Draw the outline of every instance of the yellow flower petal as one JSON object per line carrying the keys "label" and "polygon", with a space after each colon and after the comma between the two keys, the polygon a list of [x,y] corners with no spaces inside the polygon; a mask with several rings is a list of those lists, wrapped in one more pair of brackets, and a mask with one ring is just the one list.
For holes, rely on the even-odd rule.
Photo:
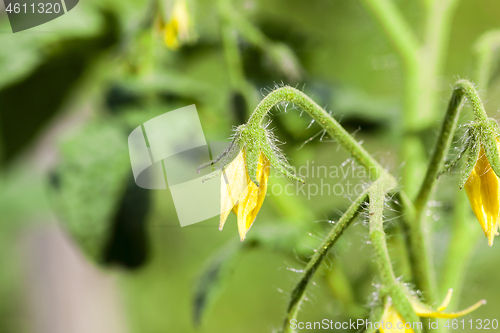
{"label": "yellow flower petal", "polygon": [[239,234],[242,241],[244,240],[248,231],[252,225],[262,205],[265,198],[270,169],[270,163],[264,154],[260,153],[257,170],[257,178],[261,187],[256,186],[249,177],[246,165],[246,158],[243,149],[238,155],[224,170],[221,177],[221,207],[220,224],[219,228],[221,231],[232,208],[237,217]]}
{"label": "yellow flower petal", "polygon": [[465,185],[465,189],[467,193],[471,206],[488,240],[489,245],[492,246],[495,234],[497,235],[498,224],[500,215],[500,192],[499,179],[491,168],[490,164],[485,154],[485,150],[481,146],[480,154],[475,166],[470,175]]}
{"label": "yellow flower petal", "polygon": [[266,157],[260,152],[257,170],[257,178],[261,187],[257,187],[250,179],[248,173],[246,174],[248,183],[247,187],[240,197],[238,204],[234,207],[234,211],[237,215],[239,235],[242,241],[244,240],[248,231],[252,225],[264,201],[267,189],[267,183],[269,175],[270,163]]}
{"label": "yellow flower petal", "polygon": [[178,27],[178,32],[181,39],[189,39],[189,33],[191,22],[190,16],[188,11],[187,4],[185,0],[178,0],[174,5],[172,13],[172,17],[177,21]]}
{"label": "yellow flower petal", "polygon": [[245,155],[243,151],[240,151],[236,158],[223,170],[221,177],[221,199],[220,222],[219,229],[222,230],[226,220],[231,210],[237,204],[240,197],[247,187],[248,184],[247,179],[248,179],[246,170]]}
{"label": "yellow flower petal", "polygon": [[441,312],[446,309],[451,300],[453,290],[449,289],[447,294],[440,307],[436,310],[431,309],[424,305],[419,302],[415,299],[410,302],[416,314],[421,317],[438,318],[456,318],[467,314],[475,310],[482,305],[487,303],[484,299],[480,301],[468,308],[459,312],[445,313]]}
{"label": "yellow flower petal", "polygon": [[379,330],[382,333],[414,333],[413,329],[409,328],[405,328],[405,322],[400,315],[392,305],[386,305],[384,312],[381,319],[381,326]]}
{"label": "yellow flower petal", "polygon": [[179,28],[178,21],[174,18],[166,25],[164,35],[164,41],[168,48],[174,50],[179,48],[178,34]]}
{"label": "yellow flower petal", "polygon": [[485,300],[481,300],[468,308],[458,312],[446,313],[445,313],[438,311],[433,311],[425,309],[419,309],[422,311],[418,311],[415,309],[416,314],[421,317],[436,318],[442,318],[446,319],[455,318],[466,315],[467,314],[475,310],[486,303],[486,301]]}
{"label": "yellow flower petal", "polygon": [[450,288],[448,291],[446,296],[445,297],[445,298],[440,306],[441,307],[438,307],[437,311],[441,311],[440,312],[445,310],[449,304],[450,303],[453,292],[453,289]]}
{"label": "yellow flower petal", "polygon": [[178,0],[174,4],[170,21],[165,27],[164,34],[164,41],[167,47],[173,50],[178,49],[183,42],[189,41],[190,37],[191,21],[187,7],[186,1],[182,0]]}

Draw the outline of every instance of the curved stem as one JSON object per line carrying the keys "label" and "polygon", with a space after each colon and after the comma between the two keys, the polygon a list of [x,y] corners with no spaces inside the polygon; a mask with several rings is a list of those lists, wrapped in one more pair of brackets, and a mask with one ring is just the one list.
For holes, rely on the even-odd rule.
{"label": "curved stem", "polygon": [[285,102],[290,102],[298,106],[311,116],[320,126],[324,128],[331,137],[337,140],[340,145],[349,152],[360,164],[366,168],[371,180],[377,180],[381,174],[388,174],[385,170],[357,141],[327,112],[306,95],[297,89],[287,86],[275,90],[268,94],[259,104],[249,120],[247,125],[254,126],[260,126],[271,108],[278,104]]}
{"label": "curved stem", "polygon": [[434,189],[438,174],[443,167],[446,155],[450,147],[457,125],[459,113],[462,107],[465,97],[469,100],[474,113],[475,122],[486,122],[488,118],[478,93],[472,83],[466,80],[459,80],[456,84],[453,90],[452,96],[449,102],[448,107],[430,163],[425,177],[415,201],[415,207],[417,212],[421,214],[430,196]]}
{"label": "curved stem", "polygon": [[463,104],[465,98],[470,100],[476,122],[487,121],[487,116],[478,94],[472,83],[466,80],[459,80],[454,88],[448,107],[430,163],[427,172],[416,199],[414,203],[416,214],[414,222],[410,226],[410,257],[414,270],[414,277],[417,287],[426,292],[429,300],[434,300],[437,296],[437,284],[434,276],[430,273],[432,269],[427,250],[425,231],[421,226],[426,205],[435,187],[438,174],[443,166],[446,155],[450,147],[457,125],[459,113]]}
{"label": "curved stem", "polygon": [[[246,125],[250,126],[260,126],[271,108],[280,103],[290,102],[300,107],[324,128],[330,136],[338,141],[341,146],[351,153],[354,158],[369,171],[369,177],[376,182],[354,202],[333,228],[331,232],[316,251],[306,267],[303,276],[292,292],[283,327],[283,332],[291,332],[290,321],[296,317],[303,301],[306,288],[314,274],[338,238],[353,220],[356,216],[360,207],[369,195],[374,204],[370,204],[370,215],[374,215],[376,219],[380,219],[380,224],[370,229],[370,234],[377,253],[378,265],[384,284],[390,292],[395,304],[399,304],[398,311],[409,321],[418,320],[411,307],[401,284],[396,281],[389,258],[382,223],[382,214],[385,195],[388,191],[396,187],[396,181],[393,176],[386,172],[360,144],[337,122],[323,109],[307,96],[298,90],[290,87],[282,87],[268,94],[259,104]],[[400,197],[404,203],[411,205],[409,209],[413,211],[411,201],[401,192]]]}
{"label": "curved stem", "polygon": [[[455,296],[449,306],[452,309],[460,298],[460,292],[462,290],[467,268],[471,257],[473,248],[480,235],[480,230],[474,224],[469,223],[469,219],[473,218],[470,210],[468,207],[468,199],[464,192],[458,192],[455,201],[453,220],[452,233],[443,270],[443,275],[440,286],[441,294],[444,294],[448,288],[453,288]],[[475,48],[477,59],[476,79],[482,90],[480,93],[484,98],[489,87],[494,57],[494,51],[500,47],[500,31],[496,30],[482,35],[476,43]]]}

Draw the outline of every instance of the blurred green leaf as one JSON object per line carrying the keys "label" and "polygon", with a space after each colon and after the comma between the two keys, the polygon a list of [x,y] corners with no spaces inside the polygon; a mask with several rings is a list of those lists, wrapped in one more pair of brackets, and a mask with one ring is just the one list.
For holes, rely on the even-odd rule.
{"label": "blurred green leaf", "polygon": [[243,250],[249,245],[241,246],[239,242],[231,242],[220,250],[208,263],[206,267],[202,272],[197,284],[193,299],[193,320],[196,326],[197,325],[201,324],[204,315],[218,297],[222,291],[225,279],[227,279],[232,272],[236,262],[237,262],[243,253]]}
{"label": "blurred green leaf", "polygon": [[54,180],[56,202],[66,228],[86,255],[95,261],[101,262],[106,242],[111,231],[113,218],[126,185],[130,170],[126,133],[122,127],[112,123],[103,123],[101,124],[92,124],[69,140],[63,143],[61,147],[61,163],[58,168]]}

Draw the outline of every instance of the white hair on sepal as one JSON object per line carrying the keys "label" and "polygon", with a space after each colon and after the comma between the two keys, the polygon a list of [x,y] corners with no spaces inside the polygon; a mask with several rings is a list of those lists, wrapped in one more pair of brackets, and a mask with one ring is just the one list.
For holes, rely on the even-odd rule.
{"label": "white hair on sepal", "polygon": [[382,299],[380,292],[382,288],[382,284],[373,282],[372,285],[375,290],[372,292],[368,298],[366,306],[370,309],[372,309],[376,307],[381,305]]}

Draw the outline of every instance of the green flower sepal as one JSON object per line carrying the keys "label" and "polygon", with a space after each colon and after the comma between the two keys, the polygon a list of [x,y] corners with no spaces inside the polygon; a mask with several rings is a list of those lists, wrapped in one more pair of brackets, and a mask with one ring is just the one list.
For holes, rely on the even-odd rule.
{"label": "green flower sepal", "polygon": [[305,183],[304,179],[299,175],[294,172],[294,168],[290,165],[285,156],[277,146],[278,141],[270,130],[267,129],[268,126],[263,126],[259,124],[245,124],[237,127],[233,136],[230,144],[224,152],[209,162],[199,167],[198,171],[206,167],[217,164],[221,164],[215,171],[205,177],[205,181],[221,174],[229,163],[237,156],[239,152],[243,151],[245,156],[245,161],[246,167],[250,180],[258,187],[260,184],[257,176],[259,164],[259,156],[262,154],[269,162],[272,167],[285,176],[290,179]]}
{"label": "green flower sepal", "polygon": [[238,127],[228,148],[219,156],[212,161],[200,167],[201,168],[219,163],[220,167],[205,178],[209,179],[221,174],[221,200],[219,228],[221,231],[231,211],[237,215],[238,228],[241,240],[244,240],[248,231],[252,225],[262,205],[265,198],[271,165],[280,172],[289,178],[304,182],[300,177],[296,175],[284,156],[275,144],[275,140],[271,132],[261,125],[246,124]]}
{"label": "green flower sepal", "polygon": [[[467,132],[468,138],[462,152],[469,151],[467,160],[461,174],[460,188],[463,188],[481,155],[485,155],[492,170],[496,176],[500,178],[500,153],[498,145],[498,139],[500,136],[500,129],[496,120],[490,118],[490,119],[476,123],[471,124]],[[463,153],[460,153],[459,156],[460,158]]]}

